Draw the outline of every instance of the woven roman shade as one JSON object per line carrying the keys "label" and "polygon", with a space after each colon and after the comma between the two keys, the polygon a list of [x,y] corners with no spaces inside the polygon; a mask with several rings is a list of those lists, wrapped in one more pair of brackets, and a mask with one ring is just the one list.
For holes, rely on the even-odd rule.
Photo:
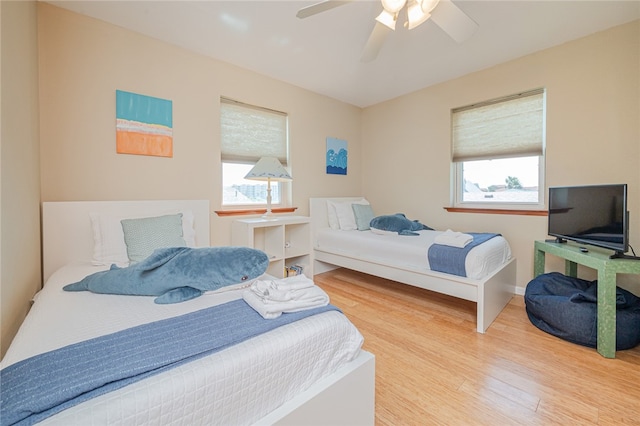
{"label": "woven roman shade", "polygon": [[528,92],[464,107],[452,109],[452,162],[544,155],[545,127],[545,89],[538,89]]}
{"label": "woven roman shade", "polygon": [[262,157],[276,157],[283,166],[287,166],[287,114],[280,112],[246,104],[225,98],[221,98],[221,119],[221,158],[223,162],[255,163]]}

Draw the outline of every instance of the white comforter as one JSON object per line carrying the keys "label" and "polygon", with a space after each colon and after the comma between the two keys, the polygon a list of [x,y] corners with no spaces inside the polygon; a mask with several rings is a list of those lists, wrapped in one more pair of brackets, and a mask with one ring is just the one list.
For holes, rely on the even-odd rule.
{"label": "white comforter", "polygon": [[[127,424],[205,424],[210,425],[251,424],[354,358],[359,352],[363,339],[357,329],[339,312],[327,312],[298,321],[214,354],[80,404],[45,420],[42,424]],[[29,357],[67,345],[134,326],[178,315],[241,298],[242,287],[216,293],[208,293],[196,299],[178,304],[160,305],[153,303],[153,297],[104,295],[87,292],[69,293],[62,290],[63,285],[105,268],[84,264],[68,265],[54,273],[37,297],[33,306],[1,363],[2,368]]]}
{"label": "white comforter", "polygon": [[[315,248],[323,251],[356,258],[362,260],[373,261],[386,265],[421,272],[430,270],[427,253],[435,238],[442,231],[418,231],[418,236],[402,236],[395,233],[387,233],[381,234],[370,231],[352,231],[334,230],[328,228],[318,231],[316,237]],[[511,250],[507,241],[501,236],[497,236],[471,249],[466,257],[465,264],[467,277],[473,279],[482,279],[488,275],[511,258]]]}

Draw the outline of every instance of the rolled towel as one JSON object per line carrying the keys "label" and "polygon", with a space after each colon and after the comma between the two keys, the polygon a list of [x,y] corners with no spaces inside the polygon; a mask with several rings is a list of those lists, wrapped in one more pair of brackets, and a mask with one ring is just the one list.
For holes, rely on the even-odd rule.
{"label": "rolled towel", "polygon": [[326,306],[329,302],[329,296],[319,287],[314,285],[297,291],[292,291],[293,299],[288,301],[278,301],[261,298],[256,293],[249,289],[243,292],[243,299],[256,311],[265,319],[271,319],[279,317],[283,313],[295,312],[316,307]]}
{"label": "rolled towel", "polygon": [[473,241],[473,236],[464,233],[453,231],[449,229],[438,235],[434,239],[434,243],[437,244],[445,245],[459,248],[463,248],[467,245]]}

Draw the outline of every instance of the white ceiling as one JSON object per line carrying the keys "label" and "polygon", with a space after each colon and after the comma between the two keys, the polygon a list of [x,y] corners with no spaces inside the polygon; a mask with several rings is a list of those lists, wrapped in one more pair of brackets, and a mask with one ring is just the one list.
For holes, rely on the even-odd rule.
{"label": "white ceiling", "polygon": [[49,3],[153,37],[357,106],[366,107],[429,86],[640,18],[640,0],[592,0],[586,1],[564,0],[511,1],[453,0],[456,5],[480,25],[478,31],[466,42],[458,44],[430,20],[409,32],[400,24],[387,38],[376,60],[367,64],[360,61],[360,54],[374,25],[374,18],[382,9],[379,0],[365,0],[355,1],[305,19],[299,19],[295,16],[298,9],[317,2],[313,0],[203,1],[49,1]]}

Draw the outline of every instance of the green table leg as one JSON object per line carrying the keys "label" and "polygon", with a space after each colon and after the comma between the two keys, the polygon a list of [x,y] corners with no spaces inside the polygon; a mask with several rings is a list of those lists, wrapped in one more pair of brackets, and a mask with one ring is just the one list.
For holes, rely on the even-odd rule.
{"label": "green table leg", "polygon": [[578,263],[567,260],[565,260],[565,275],[572,277],[577,277],[577,264]]}
{"label": "green table leg", "polygon": [[597,320],[597,351],[603,356],[607,358],[615,358],[616,346],[616,273],[605,268],[598,269]]}
{"label": "green table leg", "polygon": [[534,250],[534,278],[544,273],[545,267],[545,252],[541,250],[535,249]]}

